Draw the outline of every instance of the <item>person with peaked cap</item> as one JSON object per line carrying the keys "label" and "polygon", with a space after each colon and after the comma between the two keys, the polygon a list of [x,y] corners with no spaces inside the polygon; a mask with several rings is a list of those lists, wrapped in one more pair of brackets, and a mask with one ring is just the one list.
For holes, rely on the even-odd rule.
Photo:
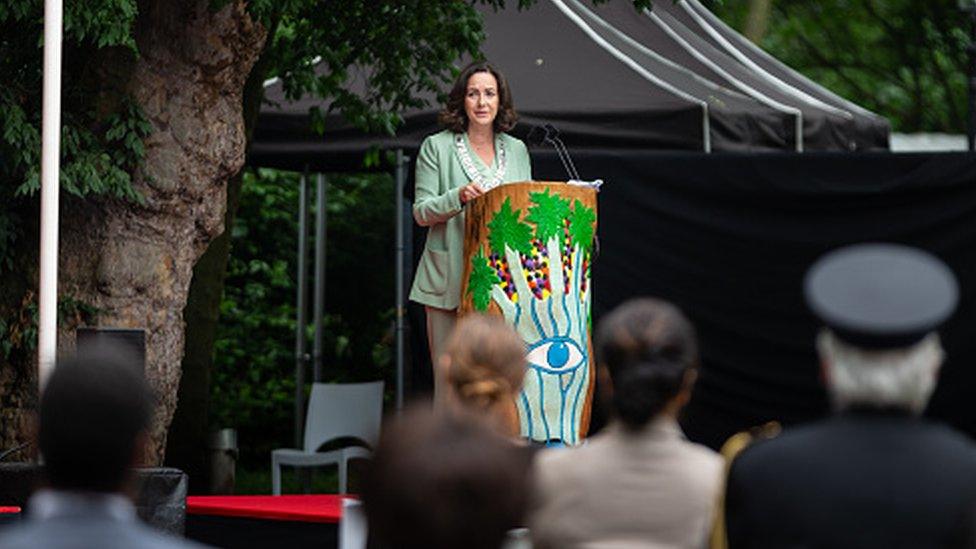
{"label": "person with peaked cap", "polygon": [[919,417],[934,390],[944,354],[936,331],[957,306],[958,290],[954,275],[942,261],[921,250],[892,244],[862,244],[835,250],[817,261],[805,276],[805,296],[811,310],[825,325],[817,339],[823,377],[836,414],[821,422],[789,430],[775,439],[757,443],[740,453],[730,468],[725,503],[728,547],[887,548],[947,547],[972,516],[976,495],[976,445],[948,427]]}

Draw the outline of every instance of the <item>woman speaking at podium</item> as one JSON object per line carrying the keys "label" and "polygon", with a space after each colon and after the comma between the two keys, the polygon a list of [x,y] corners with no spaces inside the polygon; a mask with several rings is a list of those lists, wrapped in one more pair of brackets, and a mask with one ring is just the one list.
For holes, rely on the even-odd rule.
{"label": "woman speaking at podium", "polygon": [[440,113],[439,122],[445,129],[426,138],[421,145],[417,160],[415,178],[416,183],[413,213],[418,225],[428,227],[427,239],[410,294],[410,299],[426,306],[428,338],[434,372],[434,406],[443,404],[445,383],[437,365],[447,338],[454,327],[460,296],[463,267],[464,218],[463,209],[467,202],[504,183],[532,180],[528,150],[523,142],[505,133],[516,125],[517,117],[508,85],[503,75],[491,65],[484,61],[471,63],[463,69],[450,92],[446,106]]}

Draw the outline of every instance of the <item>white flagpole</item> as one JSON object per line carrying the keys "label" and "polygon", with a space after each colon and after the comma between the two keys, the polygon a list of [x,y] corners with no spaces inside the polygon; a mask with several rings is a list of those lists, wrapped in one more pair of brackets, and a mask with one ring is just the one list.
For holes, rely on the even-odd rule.
{"label": "white flagpole", "polygon": [[40,261],[38,346],[38,388],[42,390],[54,366],[57,346],[57,281],[59,213],[59,163],[60,133],[62,42],[62,23],[63,9],[62,0],[45,0],[44,20],[43,76],[42,131]]}

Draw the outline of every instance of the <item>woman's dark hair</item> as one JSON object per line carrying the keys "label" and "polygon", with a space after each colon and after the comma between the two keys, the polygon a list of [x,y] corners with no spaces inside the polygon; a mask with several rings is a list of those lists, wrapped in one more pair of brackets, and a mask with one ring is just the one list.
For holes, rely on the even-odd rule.
{"label": "woman's dark hair", "polygon": [[493,433],[477,416],[455,415],[436,416],[422,406],[408,410],[384,426],[384,431],[364,479],[362,494],[369,527],[370,542],[382,547],[396,547],[400,549],[499,549],[508,530],[523,525],[528,502],[530,453]]}
{"label": "woman's dark hair", "polygon": [[607,368],[613,384],[612,408],[623,423],[630,428],[639,428],[664,409],[666,404],[680,392],[688,369],[698,367],[697,342],[693,326],[679,309],[667,302],[650,297],[626,301],[603,319],[598,328],[596,340],[597,359],[600,365]]}
{"label": "woman's dark hair", "polygon": [[52,487],[61,490],[100,492],[116,492],[122,489],[139,450],[140,435],[148,429],[153,415],[154,399],[152,392],[134,357],[123,349],[100,344],[72,358],[59,360],[42,394],[39,409],[39,447],[45,458],[47,475]]}
{"label": "woman's dark hair", "polygon": [[439,114],[439,123],[444,127],[455,133],[461,133],[467,130],[468,121],[464,104],[468,81],[472,75],[481,72],[488,72],[497,80],[499,104],[496,117],[493,123],[493,128],[496,133],[510,131],[515,125],[518,118],[507,81],[500,71],[486,61],[477,61],[469,64],[460,73],[451,90],[445,107]]}

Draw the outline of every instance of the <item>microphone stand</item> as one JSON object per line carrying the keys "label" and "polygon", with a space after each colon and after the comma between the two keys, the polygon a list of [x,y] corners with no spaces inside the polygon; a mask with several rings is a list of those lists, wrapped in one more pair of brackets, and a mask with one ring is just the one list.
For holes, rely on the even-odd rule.
{"label": "microphone stand", "polygon": [[[552,125],[547,123],[542,126],[534,126],[530,131],[527,137],[528,141],[539,144],[546,143],[552,145],[556,151],[559,158],[571,180],[582,181],[563,142],[559,137],[559,131]],[[591,251],[591,263],[595,262],[600,254],[600,243],[598,235],[594,235],[594,240],[593,247]]]}
{"label": "microphone stand", "polygon": [[555,127],[550,124],[544,124],[545,133],[544,140],[553,146],[557,153],[564,167],[572,180],[580,180],[580,177],[563,142],[559,137],[559,132]]}

